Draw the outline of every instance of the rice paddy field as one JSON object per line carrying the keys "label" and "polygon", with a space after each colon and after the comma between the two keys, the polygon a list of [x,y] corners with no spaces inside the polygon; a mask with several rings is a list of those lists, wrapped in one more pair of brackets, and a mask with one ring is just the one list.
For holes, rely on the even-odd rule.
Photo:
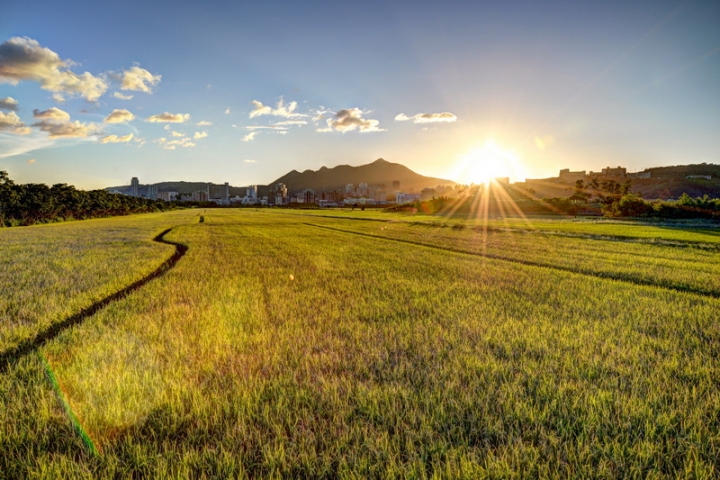
{"label": "rice paddy field", "polygon": [[[375,212],[292,212],[284,210],[193,210],[0,230],[0,478],[529,478],[719,478],[720,467],[720,230],[692,224],[659,225],[549,219],[450,220]],[[112,297],[133,283],[134,289]]]}

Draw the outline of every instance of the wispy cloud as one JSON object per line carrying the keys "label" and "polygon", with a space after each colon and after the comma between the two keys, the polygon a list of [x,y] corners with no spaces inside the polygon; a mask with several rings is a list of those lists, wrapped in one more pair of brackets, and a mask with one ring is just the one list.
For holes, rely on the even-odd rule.
{"label": "wispy cloud", "polygon": [[148,117],[145,121],[149,122],[158,123],[183,123],[190,119],[190,114],[174,114],[167,112],[155,115]]}
{"label": "wispy cloud", "polygon": [[256,135],[260,132],[254,131],[252,131],[243,137],[242,140],[244,142],[249,142],[255,139]]}
{"label": "wispy cloud", "polygon": [[189,138],[184,138],[176,140],[168,140],[165,136],[155,141],[157,143],[163,148],[169,150],[174,150],[178,147],[187,148],[195,147],[197,145]]}
{"label": "wispy cloud", "polygon": [[231,112],[230,106],[229,108],[228,106],[224,112],[226,114],[230,114]]}
{"label": "wispy cloud", "polygon": [[193,139],[197,140],[208,137],[208,133],[204,131],[200,132],[195,132],[193,136]]}
{"label": "wispy cloud", "polygon": [[132,95],[126,95],[119,92],[113,92],[112,96],[115,98],[123,100],[130,100],[135,97]]}
{"label": "wispy cloud", "polygon": [[282,121],[274,123],[273,125],[276,126],[300,126],[305,125],[309,122],[302,120],[285,120],[287,121]]}
{"label": "wispy cloud", "polygon": [[36,159],[28,159],[26,163],[28,164],[32,164],[36,163]]}
{"label": "wispy cloud", "polygon": [[131,121],[136,117],[129,111],[125,109],[114,109],[104,120],[105,123],[112,124],[125,123]]}
{"label": "wispy cloud", "polygon": [[172,131],[170,132],[171,136],[176,137],[183,137],[186,135],[183,133],[175,131]]}
{"label": "wispy cloud", "polygon": [[407,121],[412,120],[412,122],[417,124],[430,123],[448,123],[457,121],[457,116],[449,112],[443,112],[441,113],[419,113],[411,117],[408,116],[403,113],[398,114],[395,118],[395,121]]}
{"label": "wispy cloud", "polygon": [[49,147],[53,145],[55,141],[50,139],[44,134],[33,130],[27,127],[22,127],[26,130],[23,135],[17,135],[17,132],[9,132],[16,135],[9,135],[5,134],[0,131],[0,137],[3,147],[0,151],[0,158],[10,157]]}
{"label": "wispy cloud", "polygon": [[339,131],[343,133],[349,132],[357,129],[361,133],[381,132],[386,130],[379,128],[379,121],[374,119],[367,119],[363,118],[364,112],[358,108],[352,108],[339,110],[333,117],[326,120],[327,126],[326,128],[317,129],[318,132],[324,132]]}
{"label": "wispy cloud", "polygon": [[252,159],[247,159],[243,160],[243,163],[257,163],[257,161]]}
{"label": "wispy cloud", "polygon": [[273,125],[264,126],[262,125],[253,125],[249,126],[241,127],[243,128],[250,131],[261,130],[286,130],[287,128],[288,127]]}
{"label": "wispy cloud", "polygon": [[274,110],[272,107],[264,105],[259,101],[255,100],[251,101],[255,108],[249,113],[249,118],[253,118],[265,115],[277,116],[287,118],[294,118],[307,117],[308,115],[297,113],[295,111],[297,107],[297,102],[293,101],[286,105],[285,104],[282,96],[278,101]]}
{"label": "wispy cloud", "polygon": [[119,137],[116,135],[110,135],[100,138],[99,142],[103,144],[112,143],[125,143],[129,142],[134,139],[134,134],[130,133],[130,134],[123,136]]}
{"label": "wispy cloud", "polygon": [[18,101],[14,99],[11,97],[7,97],[3,99],[0,99],[0,110],[17,111],[18,111]]}
{"label": "wispy cloud", "polygon": [[198,126],[208,126],[212,125],[212,122],[208,121],[201,121],[196,124]]}
{"label": "wispy cloud", "polygon": [[107,91],[108,85],[104,76],[95,76],[87,72],[78,75],[69,68],[75,64],[68,60],[62,60],[57,53],[40,45],[37,41],[27,37],[13,37],[0,44],[0,83],[8,83],[15,85],[24,80],[35,81],[39,83],[41,88],[52,92],[71,95],[78,95],[90,101],[95,101]]}

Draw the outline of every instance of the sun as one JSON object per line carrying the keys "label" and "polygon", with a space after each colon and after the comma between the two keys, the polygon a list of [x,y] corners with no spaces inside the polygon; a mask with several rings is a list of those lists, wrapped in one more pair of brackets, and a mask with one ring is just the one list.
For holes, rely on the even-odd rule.
{"label": "sun", "polygon": [[492,140],[487,140],[483,145],[474,148],[460,158],[457,165],[457,172],[455,176],[460,183],[469,184],[476,184],[487,183],[496,178],[511,177],[515,179],[522,177],[524,178],[522,166],[516,154],[501,147]]}

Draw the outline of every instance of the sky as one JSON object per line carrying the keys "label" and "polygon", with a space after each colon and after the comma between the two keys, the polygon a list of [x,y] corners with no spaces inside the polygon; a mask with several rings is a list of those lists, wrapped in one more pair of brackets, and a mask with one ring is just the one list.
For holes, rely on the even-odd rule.
{"label": "sky", "polygon": [[512,181],[555,176],[560,168],[594,171],[620,164],[632,172],[655,166],[720,162],[720,1],[514,1],[304,1],[231,2],[197,1],[116,2],[3,0],[0,12],[0,166],[16,183],[66,183],[87,189],[128,184],[136,176],[142,184],[177,180],[228,183],[234,185],[267,184],[293,169],[300,171],[343,164],[362,165],[380,158],[405,165],[419,173],[468,184],[494,176],[510,176]]}

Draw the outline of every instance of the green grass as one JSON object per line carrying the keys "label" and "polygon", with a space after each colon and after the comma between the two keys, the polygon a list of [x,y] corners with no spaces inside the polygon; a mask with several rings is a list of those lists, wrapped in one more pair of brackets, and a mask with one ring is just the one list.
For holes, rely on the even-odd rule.
{"label": "green grass", "polygon": [[[669,289],[663,282],[715,289],[717,251],[690,245],[614,241],[544,234],[445,228],[401,223],[367,222],[270,212],[211,210],[204,213],[204,223],[160,215],[144,240],[173,224],[178,225],[165,237],[190,247],[175,268],[16,362],[0,378],[0,476],[81,477],[261,477],[492,477],[711,478],[718,475],[720,447],[720,299]],[[74,417],[99,450],[96,456],[84,444],[44,370],[45,358]],[[114,221],[99,221],[83,230],[88,241],[106,236]],[[646,239],[643,226],[625,226],[624,237]],[[622,282],[587,273],[582,269],[629,276]],[[677,241],[677,230],[660,230],[664,240]],[[658,286],[633,284],[632,275],[654,281]],[[708,243],[694,232],[684,232],[690,243]],[[478,256],[483,251],[508,257],[511,261]],[[50,241],[46,250],[33,256],[53,256]],[[308,226],[305,222],[355,233]],[[80,256],[75,263],[98,261]],[[531,258],[547,266],[527,265]]]}
{"label": "green grass", "polygon": [[153,214],[17,228],[0,229],[0,317],[3,321],[0,331],[0,352],[16,346],[24,340],[33,337],[49,326],[140,279],[158,267],[175,249],[171,246],[152,242],[153,236],[168,227],[196,221],[197,212],[183,211],[163,214]]}

